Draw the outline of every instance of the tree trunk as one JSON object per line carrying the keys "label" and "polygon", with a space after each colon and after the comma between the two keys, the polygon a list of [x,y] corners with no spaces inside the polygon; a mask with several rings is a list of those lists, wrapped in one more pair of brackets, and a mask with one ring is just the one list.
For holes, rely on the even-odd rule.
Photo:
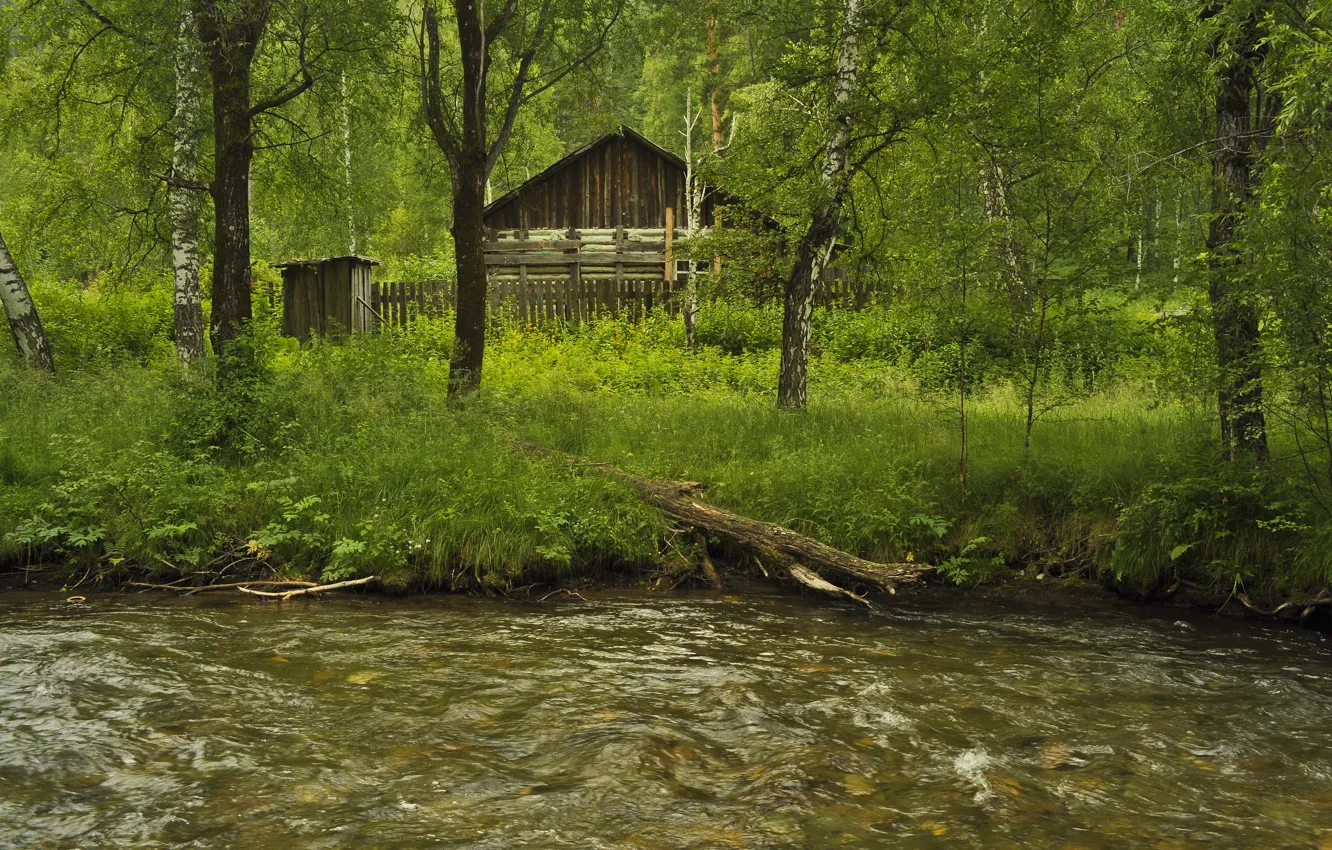
{"label": "tree trunk", "polygon": [[342,164],[348,232],[348,253],[356,256],[358,245],[354,208],[354,197],[352,180],[351,104],[346,82],[345,70],[340,77]]}
{"label": "tree trunk", "polygon": [[1255,141],[1252,134],[1251,109],[1256,87],[1256,70],[1263,57],[1256,13],[1247,16],[1232,54],[1218,72],[1216,100],[1217,148],[1213,158],[1212,216],[1206,241],[1209,252],[1209,297],[1211,302],[1218,362],[1218,408],[1223,446],[1235,456],[1242,451],[1263,462],[1268,453],[1262,390],[1261,351],[1257,308],[1245,293],[1242,249],[1235,242],[1244,211],[1253,194]]}
{"label": "tree trunk", "polygon": [[834,202],[826,203],[817,210],[813,222],[799,243],[795,264],[785,289],[782,344],[778,389],[778,406],[790,410],[803,410],[807,404],[807,384],[808,354],[815,284],[827,262],[840,219],[842,201],[839,196]]}
{"label": "tree trunk", "polygon": [[452,234],[455,246],[455,264],[457,279],[457,308],[455,316],[455,347],[451,358],[448,393],[450,398],[460,397],[478,389],[481,383],[484,353],[487,298],[487,281],[484,253],[484,162],[470,164],[463,162],[455,170],[454,185]]}
{"label": "tree trunk", "polygon": [[[188,363],[204,356],[204,333],[199,276],[199,212],[197,190],[174,185],[170,190],[174,292],[174,330],[177,354],[181,362]],[[192,183],[197,180],[200,105],[199,78],[200,63],[194,7],[187,1],[180,17],[175,56],[175,101],[173,119],[172,177]]]}
{"label": "tree trunk", "polygon": [[[697,117],[693,111],[692,88],[688,86],[684,124],[686,171],[685,180],[686,226],[687,236],[691,239],[698,234],[700,227],[700,215],[703,200],[694,167],[693,138]],[[697,316],[699,305],[696,264],[691,258],[687,264],[686,281],[682,314],[687,349],[693,352],[697,346]]]}
{"label": "tree trunk", "polygon": [[21,358],[31,368],[54,372],[54,362],[50,345],[26,284],[3,238],[0,233],[0,302],[3,306]]}
{"label": "tree trunk", "polygon": [[848,147],[850,143],[852,118],[849,112],[849,102],[856,84],[859,53],[858,30],[861,0],[845,0],[843,28],[839,50],[834,98],[835,128],[827,143],[822,174],[824,197],[816,206],[808,229],[798,244],[796,260],[787,283],[784,301],[783,335],[778,387],[778,405],[784,409],[803,410],[807,402],[807,375],[810,328],[815,284],[828,260],[834,243],[849,182]]}
{"label": "tree trunk", "polygon": [[[267,23],[268,5],[261,0],[223,7],[215,0],[209,0],[203,7],[200,22],[201,39],[207,48],[213,95],[215,162],[211,188],[215,216],[213,289],[212,293],[211,338],[214,353],[220,356],[226,346],[252,318],[250,253],[249,184],[253,152],[251,106],[251,67],[258,41]],[[229,13],[235,16],[231,21],[224,17]]]}
{"label": "tree trunk", "polygon": [[453,195],[451,231],[454,239],[457,282],[457,308],[455,316],[455,347],[451,358],[448,395],[457,398],[477,390],[482,380],[487,302],[487,278],[483,251],[485,185],[489,172],[487,164],[487,106],[486,95],[489,48],[481,3],[476,0],[453,0],[462,64],[461,133],[450,161]]}
{"label": "tree trunk", "polygon": [[521,108],[537,92],[545,90],[599,51],[619,14],[618,7],[595,45],[571,62],[545,76],[535,92],[527,90],[538,49],[547,42],[552,6],[547,2],[541,7],[525,51],[517,55],[513,80],[507,83],[508,99],[492,140],[488,138],[491,122],[488,114],[487,78],[491,60],[490,47],[516,17],[520,0],[510,0],[487,22],[481,0],[452,0],[461,70],[461,97],[446,97],[441,84],[441,43],[438,14],[433,0],[422,3],[421,78],[424,117],[439,148],[449,160],[453,193],[453,220],[451,228],[455,243],[457,282],[457,309],[455,322],[455,346],[450,365],[449,396],[454,399],[478,389],[482,378],[487,300],[487,279],[483,247],[484,210],[488,178],[508,141]]}
{"label": "tree trunk", "polygon": [[706,22],[708,62],[712,86],[710,98],[713,146],[714,152],[721,150],[723,146],[720,77],[720,72],[716,34],[715,2]]}

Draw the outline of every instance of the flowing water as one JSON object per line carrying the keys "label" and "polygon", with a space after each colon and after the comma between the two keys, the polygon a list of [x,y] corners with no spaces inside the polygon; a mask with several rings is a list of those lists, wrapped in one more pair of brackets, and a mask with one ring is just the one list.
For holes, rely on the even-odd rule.
{"label": "flowing water", "polygon": [[349,599],[287,605],[115,595],[68,604],[62,595],[0,593],[0,847],[372,848],[730,848],[734,847],[1051,848],[1332,848],[1332,646],[1320,635],[1137,610],[1054,610],[949,601],[872,618],[813,601],[774,595],[666,597],[624,593],[527,605],[466,598]]}

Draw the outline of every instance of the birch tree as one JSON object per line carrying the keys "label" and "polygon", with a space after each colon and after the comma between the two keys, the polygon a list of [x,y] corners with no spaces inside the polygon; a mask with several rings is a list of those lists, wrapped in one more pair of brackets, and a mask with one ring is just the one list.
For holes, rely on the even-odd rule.
{"label": "birch tree", "polygon": [[198,190],[187,186],[197,182],[199,141],[202,132],[200,124],[200,54],[193,0],[186,0],[181,11],[175,47],[175,96],[172,119],[172,175],[176,183],[170,187],[170,207],[175,345],[179,361],[188,363],[204,356],[204,331],[199,272],[200,263]]}
{"label": "birch tree", "polygon": [[778,391],[779,407],[802,411],[807,405],[807,378],[810,334],[815,284],[827,264],[833,249],[850,180],[849,155],[853,119],[849,105],[856,84],[860,54],[859,29],[862,0],[845,0],[833,99],[833,128],[826,144],[821,172],[822,196],[816,204],[810,223],[798,245],[795,262],[785,288],[783,328]]}
{"label": "birch tree", "polygon": [[[684,128],[686,172],[685,180],[686,236],[691,239],[698,235],[701,229],[701,217],[704,198],[703,187],[695,166],[693,139],[699,118],[695,111],[691,87],[687,89]],[[696,263],[691,259],[687,263],[686,280],[682,312],[687,348],[693,352],[697,344],[697,317],[699,306]]]}
{"label": "birch tree", "polygon": [[20,356],[29,367],[54,373],[54,362],[51,347],[25,281],[21,275],[4,239],[0,233],[0,297]]}

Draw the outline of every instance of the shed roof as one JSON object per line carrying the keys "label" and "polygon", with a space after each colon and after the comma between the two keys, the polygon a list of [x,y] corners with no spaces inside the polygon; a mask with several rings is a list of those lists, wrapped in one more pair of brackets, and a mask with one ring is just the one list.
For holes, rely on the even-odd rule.
{"label": "shed roof", "polygon": [[302,258],[271,264],[275,268],[286,268],[315,265],[334,261],[347,260],[359,261],[373,266],[382,264],[380,260],[360,255],[347,255],[331,257],[306,259]]}

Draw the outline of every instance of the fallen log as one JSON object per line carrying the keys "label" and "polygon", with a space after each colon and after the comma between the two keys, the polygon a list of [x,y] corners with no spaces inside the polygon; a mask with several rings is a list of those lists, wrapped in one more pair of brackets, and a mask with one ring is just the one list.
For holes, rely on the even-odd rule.
{"label": "fallen log", "polygon": [[865,560],[774,523],[751,519],[698,500],[693,497],[705,487],[697,482],[674,481],[645,478],[621,471],[607,464],[589,461],[531,443],[518,441],[519,449],[531,455],[561,457],[571,464],[629,485],[647,502],[672,519],[751,551],[757,555],[760,565],[778,566],[794,581],[817,592],[870,605],[864,597],[833,584],[827,577],[831,576],[845,582],[894,593],[897,585],[918,580],[931,566],[918,564],[885,564]]}

